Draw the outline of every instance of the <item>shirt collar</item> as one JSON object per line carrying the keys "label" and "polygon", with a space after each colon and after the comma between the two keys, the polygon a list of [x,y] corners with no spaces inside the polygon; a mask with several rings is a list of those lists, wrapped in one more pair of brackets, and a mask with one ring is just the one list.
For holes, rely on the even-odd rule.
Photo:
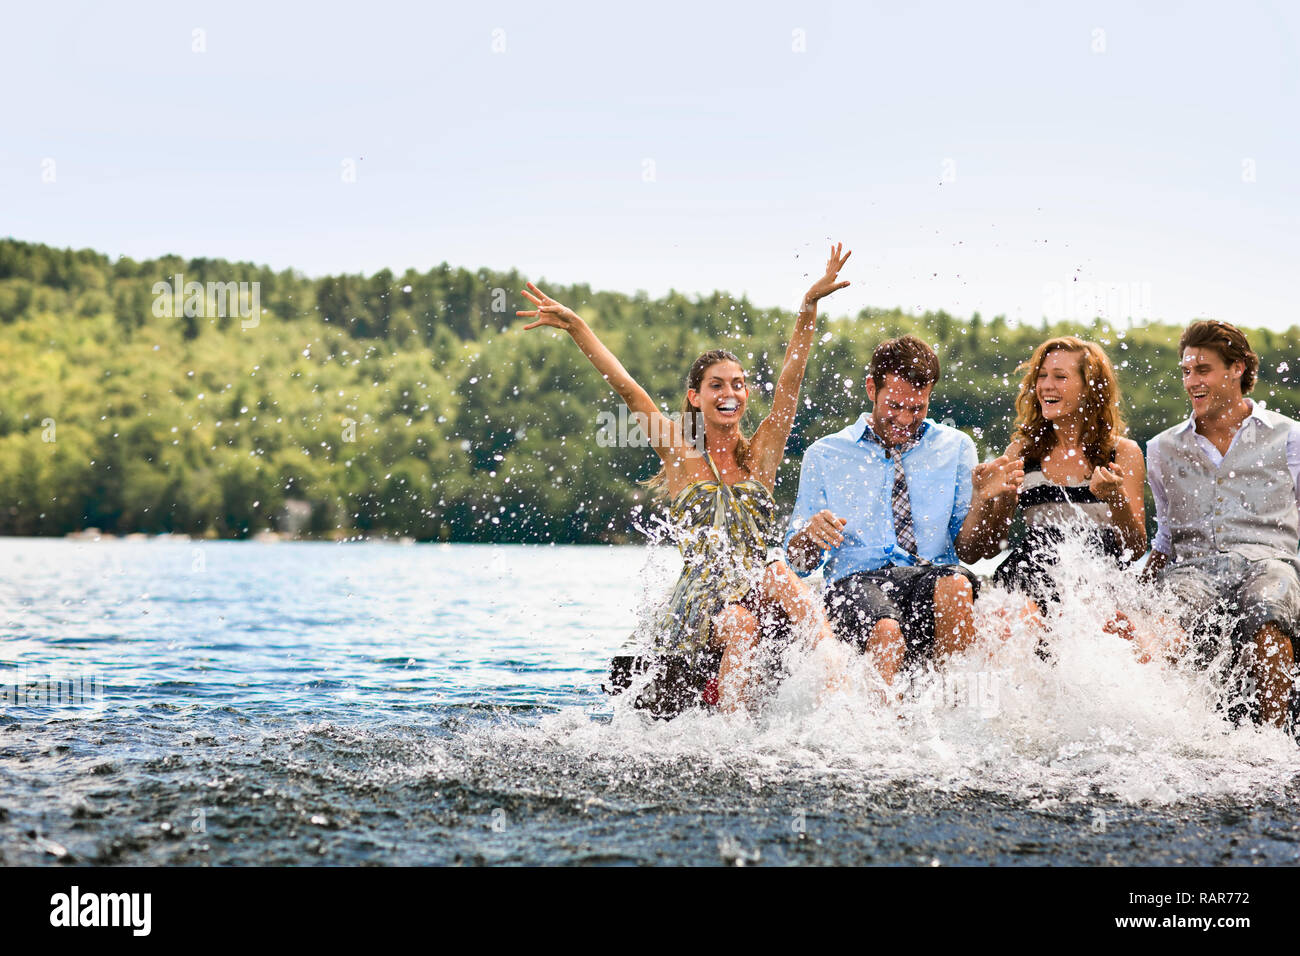
{"label": "shirt collar", "polygon": [[[859,418],[850,428],[850,435],[857,442],[868,441],[883,447],[883,444],[870,428],[870,419],[868,413],[861,413]],[[918,443],[923,439],[934,423],[929,419],[925,419],[915,437]]]}
{"label": "shirt collar", "polygon": [[[1251,411],[1246,420],[1255,419],[1267,427],[1272,427],[1267,419],[1261,414],[1265,409],[1265,402],[1252,399],[1247,397],[1246,400],[1251,406]],[[1195,430],[1195,417],[1193,413],[1178,429],[1177,434],[1181,435],[1190,429]]]}

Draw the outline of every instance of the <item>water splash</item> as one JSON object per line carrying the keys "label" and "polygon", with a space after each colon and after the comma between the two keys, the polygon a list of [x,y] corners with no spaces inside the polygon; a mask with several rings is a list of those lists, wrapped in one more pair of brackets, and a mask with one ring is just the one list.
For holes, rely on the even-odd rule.
{"label": "water splash", "polygon": [[[1041,624],[1021,618],[1024,597],[986,583],[976,607],[977,641],[970,651],[939,669],[925,668],[888,692],[866,657],[851,654],[846,691],[826,698],[823,654],[796,642],[784,655],[787,677],[753,716],[691,711],[670,722],[655,721],[632,709],[628,694],[615,699],[608,723],[569,710],[542,718],[537,728],[498,728],[484,732],[510,737],[526,747],[533,734],[583,760],[602,764],[611,756],[646,769],[726,767],[757,787],[814,779],[842,781],[861,788],[911,787],[937,792],[990,792],[1042,806],[1084,802],[1103,797],[1127,803],[1165,805],[1221,797],[1243,802],[1280,798],[1300,770],[1300,750],[1280,729],[1228,723],[1223,708],[1234,701],[1223,681],[1226,653],[1201,668],[1190,660],[1140,662],[1134,643],[1104,630],[1117,609],[1125,610],[1144,628],[1175,620],[1178,607],[1168,594],[1140,586],[1136,566],[1122,572],[1077,534],[1065,537],[1053,578],[1064,599]],[[655,553],[646,566],[660,573],[664,556]],[[1212,628],[1227,634],[1232,622],[1223,620]]]}

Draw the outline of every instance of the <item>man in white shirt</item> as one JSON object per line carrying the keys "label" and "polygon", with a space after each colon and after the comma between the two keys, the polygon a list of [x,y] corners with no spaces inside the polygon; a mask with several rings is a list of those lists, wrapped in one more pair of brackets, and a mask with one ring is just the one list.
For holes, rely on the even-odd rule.
{"label": "man in white shirt", "polygon": [[[1289,720],[1294,679],[1294,639],[1300,631],[1300,424],[1245,397],[1255,385],[1259,361],[1241,330],[1220,321],[1195,321],[1179,339],[1182,382],[1192,404],[1192,417],[1148,442],[1148,471],[1159,528],[1143,575],[1166,584],[1184,604],[1183,622],[1198,636],[1202,664],[1226,651],[1234,670],[1251,694],[1257,718],[1282,727]],[[1214,617],[1228,614],[1233,626],[1210,633]]]}

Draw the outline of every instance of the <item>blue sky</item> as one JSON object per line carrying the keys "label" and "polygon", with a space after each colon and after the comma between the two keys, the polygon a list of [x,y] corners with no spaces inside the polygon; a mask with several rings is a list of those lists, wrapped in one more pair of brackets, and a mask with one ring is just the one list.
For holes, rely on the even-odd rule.
{"label": "blue sky", "polygon": [[1200,315],[1283,329],[1300,321],[1292,286],[1300,270],[1300,6],[1277,3],[954,4],[764,3],[615,5],[613,4],[183,3],[10,5],[0,37],[0,235],[144,258],[167,253],[246,260],[318,274],[438,265],[519,269],[530,277],[631,292],[728,290],[766,306],[789,306],[823,264],[832,238],[855,250],[831,312],[897,306],[1028,320],[1102,311],[1181,322]]}

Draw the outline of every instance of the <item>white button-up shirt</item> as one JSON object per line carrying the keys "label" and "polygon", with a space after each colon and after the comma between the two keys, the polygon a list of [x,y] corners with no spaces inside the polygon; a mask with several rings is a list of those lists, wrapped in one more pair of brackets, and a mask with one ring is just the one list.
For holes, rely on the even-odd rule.
{"label": "white button-up shirt", "polygon": [[[1168,497],[1164,486],[1163,471],[1165,464],[1159,452],[1159,446],[1147,445],[1147,471],[1154,501],[1158,529],[1151,549],[1167,555],[1173,553],[1172,537],[1167,520]],[[1300,422],[1292,422],[1287,438],[1287,460],[1296,494],[1298,507],[1300,507]],[[1226,456],[1204,435],[1196,432],[1194,436],[1198,446],[1217,469]],[[1230,451],[1252,418],[1263,424],[1263,419],[1257,412],[1264,408],[1264,403],[1247,399],[1252,408],[1251,415],[1242,423],[1229,446]],[[1195,419],[1192,415],[1178,430],[1176,434],[1181,435],[1188,429],[1195,429]],[[1206,517],[1206,533],[1210,536],[1212,520]]]}

